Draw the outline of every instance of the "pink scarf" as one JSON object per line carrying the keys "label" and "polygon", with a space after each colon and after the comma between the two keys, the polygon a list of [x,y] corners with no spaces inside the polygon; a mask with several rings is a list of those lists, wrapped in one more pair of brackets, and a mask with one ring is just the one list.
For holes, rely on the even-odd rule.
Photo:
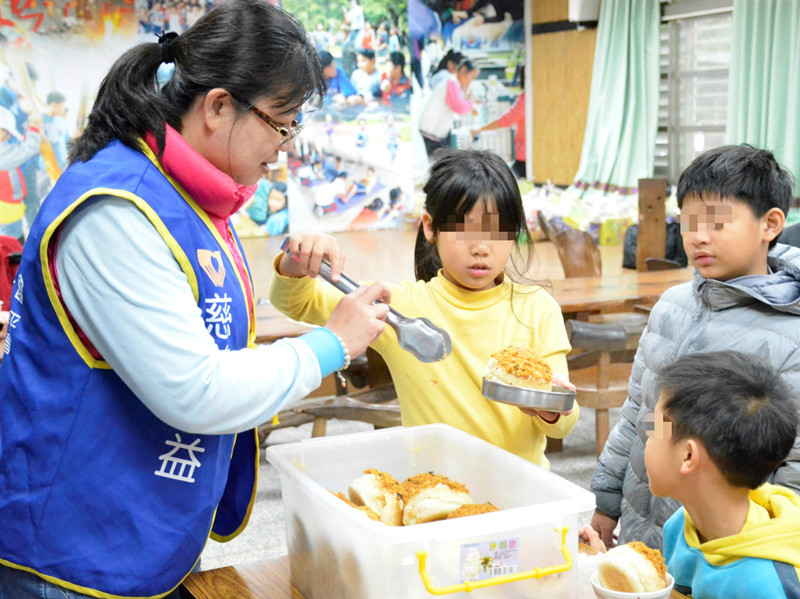
{"label": "pink scarf", "polygon": [[[257,185],[246,186],[236,183],[232,178],[215,167],[189,144],[174,128],[166,124],[166,136],[164,152],[160,160],[162,169],[180,184],[200,208],[204,210],[227,244],[247,291],[247,301],[250,314],[254,315],[252,291],[243,260],[228,225],[228,220],[255,192]],[[145,141],[156,156],[158,151],[155,137],[150,131],[145,134]]]}

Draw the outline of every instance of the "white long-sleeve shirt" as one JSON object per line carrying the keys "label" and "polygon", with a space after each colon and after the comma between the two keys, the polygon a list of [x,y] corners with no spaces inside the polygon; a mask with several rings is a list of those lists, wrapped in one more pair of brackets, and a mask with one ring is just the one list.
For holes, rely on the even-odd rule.
{"label": "white long-sleeve shirt", "polygon": [[[268,421],[275,413],[307,395],[320,384],[322,375],[316,353],[303,338],[281,340],[271,345],[233,351],[220,351],[205,329],[203,319],[186,277],[169,249],[146,216],[127,200],[107,196],[82,207],[64,223],[55,259],[62,298],[71,315],[109,365],[152,412],[169,425],[188,432],[214,434],[241,432]],[[326,335],[317,335],[313,341],[324,346],[329,340]]]}

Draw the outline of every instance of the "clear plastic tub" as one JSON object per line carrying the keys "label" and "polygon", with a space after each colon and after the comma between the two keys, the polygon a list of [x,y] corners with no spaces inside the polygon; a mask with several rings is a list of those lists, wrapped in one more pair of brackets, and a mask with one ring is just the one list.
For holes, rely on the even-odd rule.
{"label": "clear plastic tub", "polygon": [[[420,568],[421,557],[433,591],[459,589],[465,584],[492,585],[473,589],[468,596],[476,599],[577,597],[577,565],[577,544],[578,514],[594,509],[594,496],[586,490],[519,457],[447,425],[404,427],[314,439],[267,448],[267,458],[280,472],[292,584],[306,599],[430,599]],[[400,481],[412,475],[432,471],[465,484],[476,503],[491,501],[499,512],[405,527],[392,527],[373,521],[329,492],[346,492],[350,483],[370,467],[387,472]],[[495,584],[511,574],[528,573],[537,569],[569,569],[542,577]],[[461,589],[451,596],[466,597]]]}

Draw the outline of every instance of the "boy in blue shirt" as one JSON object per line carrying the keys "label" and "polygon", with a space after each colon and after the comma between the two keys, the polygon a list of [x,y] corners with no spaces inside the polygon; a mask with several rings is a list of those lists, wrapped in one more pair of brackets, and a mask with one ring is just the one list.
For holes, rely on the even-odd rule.
{"label": "boy in blue shirt", "polygon": [[[644,456],[651,492],[658,497],[671,497],[684,504],[664,524],[664,554],[669,572],[675,577],[675,590],[698,599],[746,597],[750,599],[796,598],[800,596],[800,497],[784,487],[763,483],[785,458],[794,443],[798,417],[789,388],[767,362],[754,355],[726,351],[684,356],[664,369],[659,380],[660,395],[648,427],[648,439]],[[604,549],[595,530],[583,529],[581,536],[600,550]]]}

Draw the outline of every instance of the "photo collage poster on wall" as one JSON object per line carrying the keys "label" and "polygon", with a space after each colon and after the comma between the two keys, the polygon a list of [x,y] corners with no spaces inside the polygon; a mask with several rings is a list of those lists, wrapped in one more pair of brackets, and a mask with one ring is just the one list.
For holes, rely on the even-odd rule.
{"label": "photo collage poster on wall", "polygon": [[[465,61],[474,66],[477,76],[460,90],[473,107],[466,113],[449,115],[450,128],[441,145],[491,149],[512,164],[519,160],[520,130],[524,144],[524,121],[483,131],[476,131],[509,111],[525,88],[520,68],[524,54],[521,0],[404,0],[393,4],[382,0],[346,0],[341,4],[312,0],[273,0],[301,21],[324,64],[329,91],[325,98],[312,98],[297,117],[306,126],[288,154],[284,153],[260,183],[254,197],[232,218],[241,236],[281,235],[298,230],[336,231],[402,227],[420,215],[421,191],[428,165],[426,142],[420,132],[420,117],[433,108],[435,86],[457,78],[458,67]],[[0,233],[24,237],[42,200],[67,164],[68,141],[81,133],[99,85],[114,60],[138,42],[155,41],[162,31],[183,32],[218,3],[205,0],[55,0],[36,7],[27,2],[0,7],[0,128],[12,129],[3,145],[11,147],[24,138],[33,111],[42,116],[45,138],[38,154],[11,168],[25,180],[24,191],[0,198]]]}

